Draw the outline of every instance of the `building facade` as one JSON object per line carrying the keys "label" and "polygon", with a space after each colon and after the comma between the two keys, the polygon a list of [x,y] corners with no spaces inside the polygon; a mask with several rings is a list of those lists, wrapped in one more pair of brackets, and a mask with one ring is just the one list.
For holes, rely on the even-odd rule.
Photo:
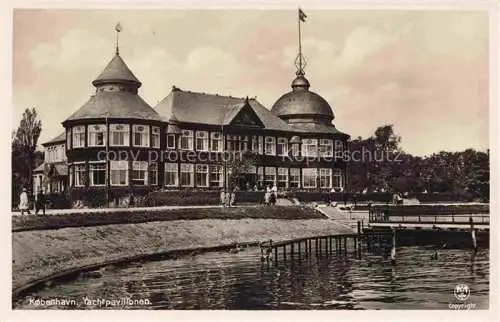
{"label": "building facade", "polygon": [[[128,67],[120,55],[117,47],[114,57],[93,82],[96,91],[83,106],[63,122],[64,134],[46,144],[46,164],[52,163],[51,149],[56,145],[58,161],[66,166],[66,186],[61,190],[68,191],[72,200],[118,200],[127,194],[144,195],[151,191],[163,189],[211,189],[232,188],[235,184],[241,189],[256,190],[275,185],[282,190],[343,190],[346,179],[346,163],[342,157],[349,136],[337,130],[333,124],[334,114],[328,102],[311,90],[301,64],[291,85],[291,91],[281,96],[269,110],[253,98],[243,98],[187,91],[173,86],[169,94],[153,108],[140,97],[139,90],[142,84]],[[237,155],[240,164],[234,163]],[[234,157],[228,160],[227,153]]]}
{"label": "building facade", "polygon": [[64,132],[51,140],[42,144],[45,151],[44,158],[44,162],[33,171],[33,192],[35,196],[42,188],[45,193],[54,193],[63,194],[68,193],[69,184],[68,179],[68,166],[67,164],[65,132]]}

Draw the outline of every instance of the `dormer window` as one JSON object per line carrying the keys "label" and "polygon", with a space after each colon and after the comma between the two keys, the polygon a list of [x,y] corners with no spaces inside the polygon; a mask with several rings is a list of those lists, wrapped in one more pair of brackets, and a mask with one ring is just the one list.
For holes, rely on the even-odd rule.
{"label": "dormer window", "polygon": [[89,125],[88,128],[88,146],[104,146],[106,143],[106,134],[107,136],[106,130],[106,126],[101,124],[97,124],[95,125]]}

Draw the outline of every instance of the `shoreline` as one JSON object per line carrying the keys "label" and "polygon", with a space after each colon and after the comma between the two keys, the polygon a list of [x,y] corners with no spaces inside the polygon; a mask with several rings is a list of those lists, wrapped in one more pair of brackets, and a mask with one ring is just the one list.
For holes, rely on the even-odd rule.
{"label": "shoreline", "polygon": [[87,227],[72,227],[53,230],[25,231],[13,233],[12,291],[19,293],[32,284],[37,284],[55,277],[69,274],[74,271],[91,270],[114,263],[124,262],[164,255],[166,256],[171,252],[184,252],[189,253],[197,250],[230,247],[236,243],[240,244],[271,240],[276,241],[330,234],[352,233],[354,229],[349,224],[327,219],[301,219],[291,220],[269,219],[200,219],[198,220],[175,220],[169,221]]}

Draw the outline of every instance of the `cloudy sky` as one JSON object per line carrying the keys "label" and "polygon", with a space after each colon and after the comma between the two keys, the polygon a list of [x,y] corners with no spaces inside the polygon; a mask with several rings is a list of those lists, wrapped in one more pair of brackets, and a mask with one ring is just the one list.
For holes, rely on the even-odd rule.
{"label": "cloudy sky", "polygon": [[[91,82],[102,70],[114,54],[115,38],[114,25],[119,21],[124,28],[120,36],[120,54],[143,84],[139,94],[153,106],[167,95],[173,85],[188,90],[237,96],[254,96],[269,109],[282,94],[288,91],[295,74],[294,60],[297,49],[297,15],[295,10],[93,10],[15,10],[14,15],[13,58],[13,126],[17,127],[24,108],[36,107],[43,125],[41,143],[62,132],[61,122],[80,107],[94,91]],[[402,136],[403,149],[411,153],[424,155],[444,150],[456,151],[471,148],[485,150],[488,146],[488,13],[476,11],[308,10],[304,8],[308,18],[302,29],[304,54],[308,62],[306,73],[312,90],[322,95],[332,106],[335,116],[334,123],[338,129],[354,137],[371,135],[378,125],[393,124],[397,133]]]}

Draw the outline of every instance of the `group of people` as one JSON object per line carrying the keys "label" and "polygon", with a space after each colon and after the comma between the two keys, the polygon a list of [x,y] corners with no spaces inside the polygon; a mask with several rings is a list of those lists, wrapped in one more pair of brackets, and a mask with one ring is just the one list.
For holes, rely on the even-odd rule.
{"label": "group of people", "polygon": [[264,197],[264,204],[267,205],[275,205],[277,200],[277,187],[275,184],[272,188],[269,186],[267,186],[266,191]]}
{"label": "group of people", "polygon": [[225,207],[229,207],[234,206],[236,198],[237,187],[236,189],[236,187],[229,191],[226,192],[226,189],[222,189],[220,195],[220,202],[221,206]]}
{"label": "group of people", "polygon": [[[35,215],[37,215],[40,210],[42,211],[43,215],[45,215],[46,203],[47,201],[43,189],[40,189],[38,193],[36,194],[35,199]],[[26,188],[23,188],[23,189],[20,195],[19,209],[22,216],[26,212],[27,214],[31,214],[30,209],[28,193]]]}

